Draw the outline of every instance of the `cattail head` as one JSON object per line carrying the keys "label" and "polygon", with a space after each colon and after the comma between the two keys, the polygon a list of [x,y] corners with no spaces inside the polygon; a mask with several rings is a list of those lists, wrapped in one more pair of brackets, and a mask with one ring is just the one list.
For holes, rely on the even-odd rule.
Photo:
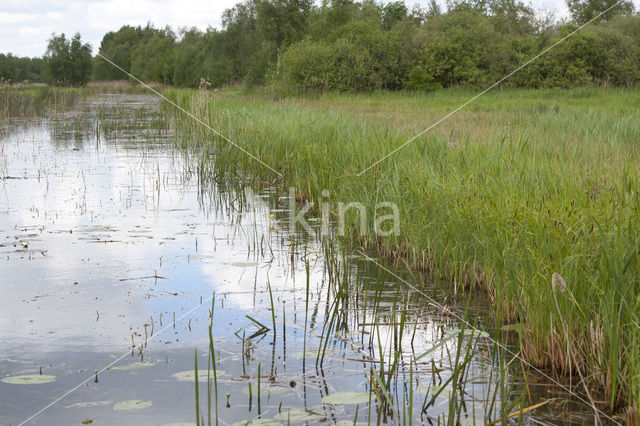
{"label": "cattail head", "polygon": [[565,282],[563,278],[560,274],[554,272],[552,275],[552,289],[555,293],[555,291],[561,292],[561,293],[565,291],[567,287]]}

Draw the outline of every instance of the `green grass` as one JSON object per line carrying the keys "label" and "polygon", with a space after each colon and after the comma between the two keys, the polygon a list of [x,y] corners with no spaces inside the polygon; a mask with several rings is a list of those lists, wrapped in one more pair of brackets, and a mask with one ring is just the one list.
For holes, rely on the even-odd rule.
{"label": "green grass", "polygon": [[86,97],[88,93],[82,89],[74,88],[53,88],[45,86],[0,86],[0,120],[5,119],[19,117],[32,117],[44,115],[48,110],[55,109],[67,109],[77,105],[80,100]]}
{"label": "green grass", "polygon": [[122,84],[106,84],[96,85],[92,87],[80,88],[54,87],[39,85],[0,85],[0,120],[21,117],[39,117],[44,116],[51,111],[65,111],[78,106],[84,100],[92,95],[111,93],[146,93],[145,89],[138,86],[126,86]]}
{"label": "green grass", "polygon": [[[492,92],[360,177],[358,173],[474,94],[464,90],[448,90],[431,94],[379,93],[358,96],[332,94],[310,98],[281,98],[266,92],[226,91],[206,94],[187,90],[169,90],[165,94],[284,175],[282,179],[184,115],[176,115],[177,125],[196,143],[207,141],[203,162],[232,178],[249,171],[255,182],[295,186],[305,197],[318,200],[323,189],[329,189],[331,201],[360,202],[372,208],[379,200],[397,203],[401,214],[401,235],[379,238],[350,235],[359,245],[376,250],[387,259],[440,277],[445,282],[485,288],[493,298],[496,316],[507,322],[522,322],[521,349],[529,362],[584,379],[587,388],[600,390],[608,408],[615,410],[628,405],[635,411],[640,407],[639,245],[640,241],[638,165],[640,161],[640,90],[580,89],[562,91],[509,90]],[[563,276],[569,288],[564,292],[552,292],[551,277],[555,271]],[[351,215],[350,222],[354,231],[358,218]]]}

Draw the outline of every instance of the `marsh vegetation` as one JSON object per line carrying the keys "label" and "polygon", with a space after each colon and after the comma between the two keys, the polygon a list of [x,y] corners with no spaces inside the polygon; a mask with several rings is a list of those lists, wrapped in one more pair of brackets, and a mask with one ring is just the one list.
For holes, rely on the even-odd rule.
{"label": "marsh vegetation", "polygon": [[[507,242],[525,238],[510,228],[510,238],[501,234],[500,209],[489,223],[476,213],[491,198],[495,209],[507,204],[490,183],[508,174],[513,181],[511,197],[524,197],[517,189],[539,174],[518,152],[528,149],[540,160],[551,161],[524,141],[480,139],[470,130],[444,128],[408,152],[413,161],[394,158],[395,173],[386,164],[358,180],[353,177],[382,144],[401,140],[408,131],[399,124],[381,125],[378,115],[401,103],[420,117],[419,107],[437,114],[465,92],[427,98],[410,95],[339,96],[275,99],[266,93],[171,91],[166,95],[276,166],[284,178],[259,167],[152,97],[136,94],[104,94],[87,91],[53,111],[39,104],[21,119],[2,120],[2,240],[4,288],[2,334],[10,337],[0,364],[3,423],[19,423],[65,394],[64,398],[37,417],[49,423],[133,421],[154,424],[175,422],[261,424],[301,423],[472,424],[526,421],[578,423],[593,419],[592,397],[606,424],[633,400],[633,348],[625,321],[633,321],[632,298],[616,299],[619,316],[598,313],[597,297],[588,298],[560,253],[550,251],[549,273]],[[369,204],[368,193],[391,198],[402,209],[402,233],[375,240],[356,234],[332,237],[316,226],[313,233],[289,230],[286,196],[289,184],[296,187],[301,199],[314,200],[323,188],[331,188],[330,196]],[[619,92],[568,92],[578,100],[556,107],[555,100],[531,100],[532,92],[497,94],[469,115],[488,124],[490,114],[513,114],[514,126],[544,118],[560,126],[557,115],[580,107],[584,96],[602,96],[599,106]],[[597,358],[609,363],[609,335],[588,359],[580,340],[565,339],[585,332],[582,315],[593,315],[592,327],[619,324],[620,371],[613,386],[601,385]],[[554,363],[563,358],[536,358],[535,344],[550,338],[547,348],[569,349],[579,373]],[[545,311],[521,287],[527,277],[540,298],[551,297],[555,310]],[[18,89],[31,102],[40,90],[66,97],[75,89]],[[465,194],[460,184],[484,177],[484,192]],[[536,238],[555,238],[562,228],[541,225]],[[499,245],[512,260],[500,269],[493,262]],[[551,288],[551,271],[564,276],[565,292]],[[598,250],[574,244],[571,258],[578,264],[581,250]],[[539,272],[516,280],[509,274],[535,269]],[[561,201],[545,193],[546,210]],[[539,217],[530,212],[522,220],[521,225],[534,223]],[[637,130],[624,126],[621,144]],[[616,222],[608,221],[601,232],[610,236]],[[637,270],[627,254],[625,273]],[[560,174],[546,177],[562,189]],[[567,188],[564,197],[578,196],[576,189]],[[574,185],[584,182],[568,169]],[[354,230],[358,216],[347,217]],[[400,110],[395,119],[413,116]],[[357,163],[354,150],[365,158]]]}

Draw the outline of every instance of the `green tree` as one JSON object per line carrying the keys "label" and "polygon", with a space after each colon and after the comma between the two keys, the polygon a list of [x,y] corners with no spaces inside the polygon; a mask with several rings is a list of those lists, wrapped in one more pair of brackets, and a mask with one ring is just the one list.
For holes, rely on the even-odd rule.
{"label": "green tree", "polygon": [[397,1],[386,4],[383,8],[382,11],[382,25],[385,30],[390,30],[395,24],[404,20],[408,17],[408,10],[404,2],[400,1]]}
{"label": "green tree", "polygon": [[[108,32],[103,38],[99,50],[99,54],[116,64],[127,72],[131,71],[131,53],[143,39],[145,32],[141,27],[133,27],[126,24],[116,32]],[[102,58],[98,56],[95,61],[95,65],[93,75],[93,80],[111,80],[128,79],[127,75]]]}
{"label": "green tree", "polygon": [[49,40],[47,50],[43,58],[47,68],[46,81],[51,85],[74,86],[81,86],[87,83],[90,77],[93,64],[91,54],[91,46],[87,43],[82,42],[80,34],[76,33],[71,39],[67,39],[63,33],[57,36],[54,33]]}
{"label": "green tree", "polygon": [[616,6],[619,0],[566,0],[567,5],[574,21],[579,24],[583,24],[595,18],[601,13],[606,11],[601,18],[603,21],[607,21],[616,16],[623,15],[627,15],[632,13],[634,9],[634,4],[629,0],[625,0]]}
{"label": "green tree", "polygon": [[143,38],[131,52],[131,69],[130,73],[137,78],[146,82],[154,81],[171,85],[174,73],[172,56],[175,43],[175,35],[169,27],[162,29],[156,29],[149,25],[144,30]]}

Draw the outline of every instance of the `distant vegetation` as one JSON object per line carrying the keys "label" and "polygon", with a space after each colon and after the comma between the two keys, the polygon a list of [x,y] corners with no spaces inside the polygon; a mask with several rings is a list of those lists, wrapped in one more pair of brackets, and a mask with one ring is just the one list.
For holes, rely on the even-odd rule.
{"label": "distant vegetation", "polygon": [[[404,2],[376,3],[372,1],[330,0],[317,5],[309,0],[246,0],[223,12],[222,30],[210,29],[205,32],[195,29],[181,30],[177,35],[170,28],[136,27],[125,26],[104,36],[99,52],[143,80],[196,88],[202,76],[216,87],[241,82],[249,86],[271,84],[290,91],[328,91],[359,92],[408,89],[433,90],[442,87],[462,86],[475,88],[489,85],[614,4],[608,0],[568,0],[574,18],[569,22],[545,21],[534,14],[532,8],[519,1],[499,0],[450,1],[445,12],[433,1],[429,7],[408,9]],[[633,4],[629,2],[617,6],[593,24],[582,30],[506,82],[504,86],[535,88],[598,85],[629,86],[640,82],[640,16],[633,13]],[[98,56],[93,77],[97,80],[121,79],[127,77]]]}
{"label": "distant vegetation", "polygon": [[0,53],[0,82],[7,83],[18,83],[27,81],[32,82],[44,82],[45,67],[43,59],[41,58],[16,57],[10,53],[5,55],[5,54]]}
{"label": "distant vegetation", "polygon": [[[105,35],[91,67],[85,60],[88,46],[75,37],[66,41],[55,35],[51,40],[45,59],[49,65],[47,74],[41,60],[0,55],[0,78],[13,81],[48,81],[53,84],[82,85],[90,79],[97,81],[126,79],[127,75],[102,59],[102,55],[143,81],[195,88],[203,77],[215,87],[239,83],[251,86],[269,84],[292,92],[323,91],[360,92],[409,89],[426,90],[459,86],[477,88],[489,85],[615,4],[615,0],[566,0],[573,17],[567,22],[537,17],[530,6],[518,0],[450,0],[445,11],[433,0],[430,7],[409,9],[403,1],[377,3],[371,0],[324,0],[319,5],[311,0],[244,0],[222,14],[222,29],[180,29],[124,26]],[[598,85],[629,86],[640,82],[640,15],[634,13],[633,3],[627,1],[614,7],[597,20],[506,81],[505,87],[546,88]]]}
{"label": "distant vegetation", "polygon": [[92,63],[91,49],[90,45],[82,42],[79,34],[75,34],[71,39],[67,39],[64,34],[53,35],[48,44],[47,50],[44,56],[44,60],[47,66],[47,71],[45,78],[48,84],[59,86],[83,86],[89,81],[92,69]]}

